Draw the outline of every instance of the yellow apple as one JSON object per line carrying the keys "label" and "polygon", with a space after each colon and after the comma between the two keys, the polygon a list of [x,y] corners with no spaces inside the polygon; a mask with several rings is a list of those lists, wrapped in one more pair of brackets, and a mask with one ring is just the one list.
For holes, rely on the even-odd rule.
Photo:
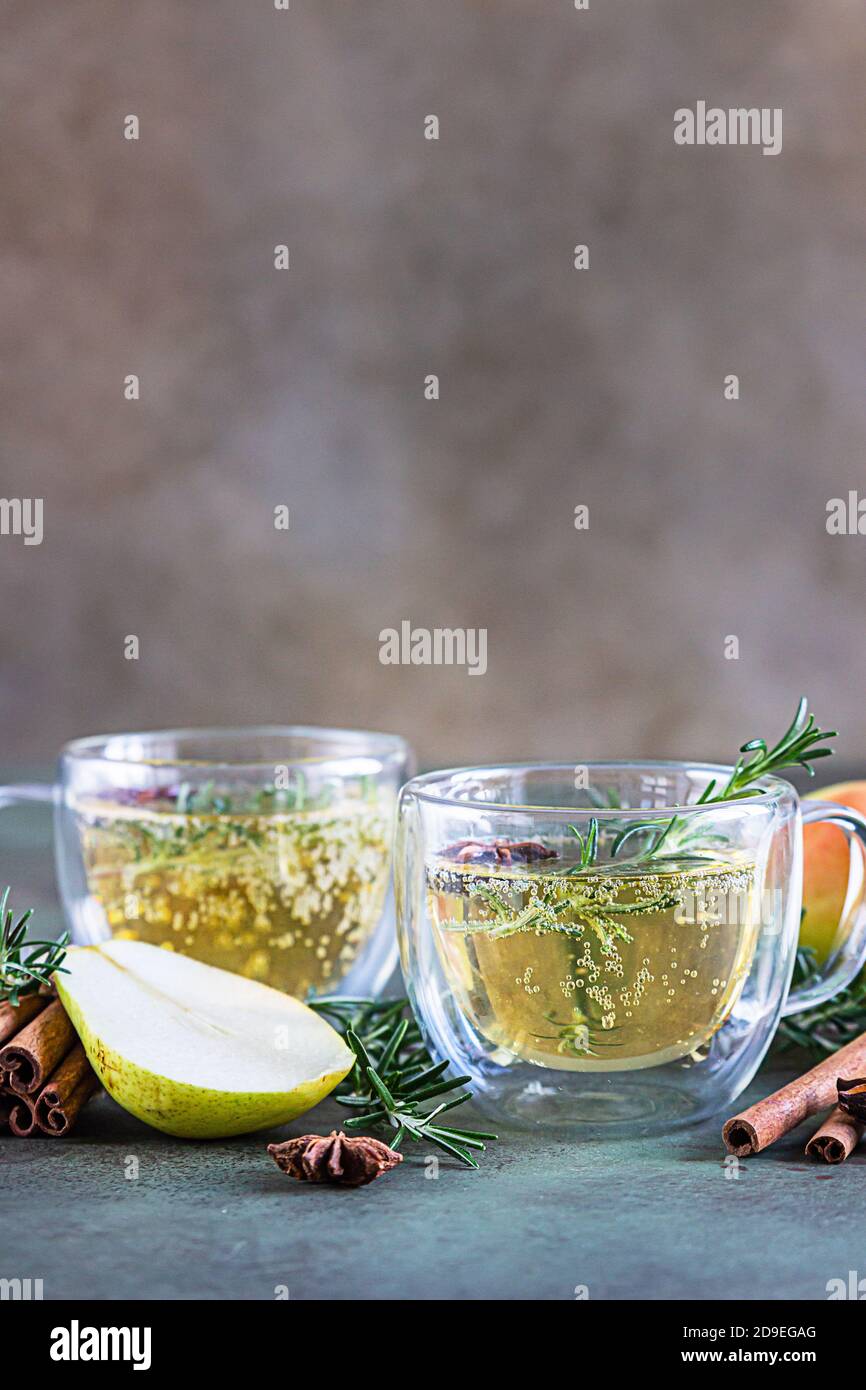
{"label": "yellow apple", "polygon": [[[832,945],[844,903],[849,874],[849,853],[845,836],[840,828],[830,825],[813,825],[804,827],[804,881],[803,904],[805,911],[800,930],[800,944],[814,949],[819,963],[826,959]],[[866,781],[853,781],[822,788],[807,799],[836,802],[866,814]]]}

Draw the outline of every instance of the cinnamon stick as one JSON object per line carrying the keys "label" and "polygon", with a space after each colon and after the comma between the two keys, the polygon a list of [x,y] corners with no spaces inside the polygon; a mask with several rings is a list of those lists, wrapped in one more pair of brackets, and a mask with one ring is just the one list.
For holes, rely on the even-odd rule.
{"label": "cinnamon stick", "polygon": [[855,1075],[866,1072],[866,1034],[863,1034],[801,1076],[763,1100],[727,1121],[723,1129],[723,1140],[729,1152],[744,1157],[760,1152],[806,1119],[836,1102],[836,1081],[840,1074]]}
{"label": "cinnamon stick", "polygon": [[7,1043],[0,1051],[0,1068],[6,1072],[6,1087],[19,1094],[36,1092],[56,1068],[75,1042],[77,1036],[60,1000],[51,1003]]}
{"label": "cinnamon stick", "polygon": [[33,994],[22,997],[17,1005],[6,1002],[0,1003],[0,1043],[4,1043],[9,1038],[13,1036],[47,1006],[49,999],[46,995]]}
{"label": "cinnamon stick", "polygon": [[807,1156],[832,1164],[841,1163],[847,1158],[858,1144],[866,1126],[845,1112],[841,1107],[837,1105],[808,1143],[805,1150]]}
{"label": "cinnamon stick", "polygon": [[7,1041],[0,1051],[0,1130],[8,1126],[15,1137],[26,1137],[39,1133],[60,1138],[72,1129],[82,1108],[99,1088],[99,1082],[59,1000],[39,995],[25,997],[14,1009],[8,1004],[0,1005],[0,1038]]}
{"label": "cinnamon stick", "polygon": [[29,1095],[7,1091],[4,1098],[11,1104],[9,1115],[9,1126],[13,1135],[17,1137],[28,1137],[38,1130],[35,1099]]}
{"label": "cinnamon stick", "polygon": [[91,1068],[83,1047],[79,1042],[69,1053],[39,1094],[36,1103],[36,1117],[39,1127],[44,1133],[58,1137],[67,1133],[73,1125],[81,1109],[99,1087],[98,1079]]}

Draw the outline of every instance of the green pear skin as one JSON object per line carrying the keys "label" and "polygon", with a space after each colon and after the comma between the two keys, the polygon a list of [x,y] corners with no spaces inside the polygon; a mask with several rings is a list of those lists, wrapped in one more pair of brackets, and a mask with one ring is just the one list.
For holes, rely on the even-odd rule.
{"label": "green pear skin", "polygon": [[[123,1108],[155,1129],[177,1137],[196,1139],[223,1138],[282,1125],[317,1105],[347,1074],[355,1061],[352,1053],[326,1021],[297,1001],[259,984],[141,943],[118,942],[105,945],[117,959],[106,959],[106,947],[71,947],[66,961],[71,973],[55,975],[57,991],[102,1085]],[[229,1083],[236,1050],[246,1051],[245,1064],[239,1069],[249,1083],[255,1081],[255,1054],[223,1003],[201,1006],[201,992],[194,1008],[182,1003],[184,981],[179,981],[180,996],[166,997],[151,982],[135,980],[135,955],[143,951],[160,953],[159,974],[172,971],[170,962],[182,962],[181,975],[193,965],[208,987],[210,975],[225,977],[232,992],[250,996],[250,1006],[267,997],[268,1011],[255,1045],[262,1049],[262,1089]],[[173,1028],[180,1038],[163,1075],[148,1064],[147,1036],[152,1028],[154,1038]],[[278,1074],[281,1058],[265,1040],[273,1019],[282,1019],[289,1046],[284,1083]],[[306,1054],[300,1064],[291,1058],[291,1031],[302,1032]],[[96,1002],[88,1001],[81,977],[95,973]],[[122,977],[120,995],[112,1017],[112,982]],[[187,1051],[189,1068],[199,1074],[194,1084],[182,1079]],[[203,1084],[202,1074],[213,1070],[212,1085]],[[136,1017],[137,994],[141,999],[140,1017]],[[219,981],[221,995],[226,995],[226,982]],[[131,954],[133,958],[126,968],[121,962]]]}

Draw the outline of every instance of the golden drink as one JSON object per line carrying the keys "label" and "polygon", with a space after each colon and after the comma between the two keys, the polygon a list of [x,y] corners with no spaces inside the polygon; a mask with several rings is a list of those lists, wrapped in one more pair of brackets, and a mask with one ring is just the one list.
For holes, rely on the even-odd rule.
{"label": "golden drink", "polygon": [[447,852],[427,865],[427,898],[437,946],[448,981],[465,1016],[484,1038],[514,1057],[551,1068],[578,1071],[616,1071],[646,1067],[693,1055],[696,1060],[732,1010],[749,969],[760,925],[760,895],[756,890],[754,864],[676,860],[643,867],[607,864],[587,868],[534,866],[457,861]]}
{"label": "golden drink", "polygon": [[328,990],[342,981],[380,920],[388,883],[393,800],[390,794],[305,809],[180,811],[176,798],[147,799],[133,794],[132,805],[95,797],[76,804],[88,889],[104,910],[112,935],[157,944],[302,997],[309,989]]}

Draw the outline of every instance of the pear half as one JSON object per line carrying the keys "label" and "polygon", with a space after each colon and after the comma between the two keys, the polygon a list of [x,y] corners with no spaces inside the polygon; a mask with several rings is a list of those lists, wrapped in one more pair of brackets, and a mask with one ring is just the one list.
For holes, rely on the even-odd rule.
{"label": "pear half", "polygon": [[307,1111],[325,1097],[350,1070],[355,1057],[329,1023],[297,1000],[265,985],[149,944],[120,940],[91,947],[70,947],[64,962],[70,973],[54,975],[61,1000],[104,1087],[121,1106],[156,1129],[183,1138],[219,1138],[280,1125]]}

